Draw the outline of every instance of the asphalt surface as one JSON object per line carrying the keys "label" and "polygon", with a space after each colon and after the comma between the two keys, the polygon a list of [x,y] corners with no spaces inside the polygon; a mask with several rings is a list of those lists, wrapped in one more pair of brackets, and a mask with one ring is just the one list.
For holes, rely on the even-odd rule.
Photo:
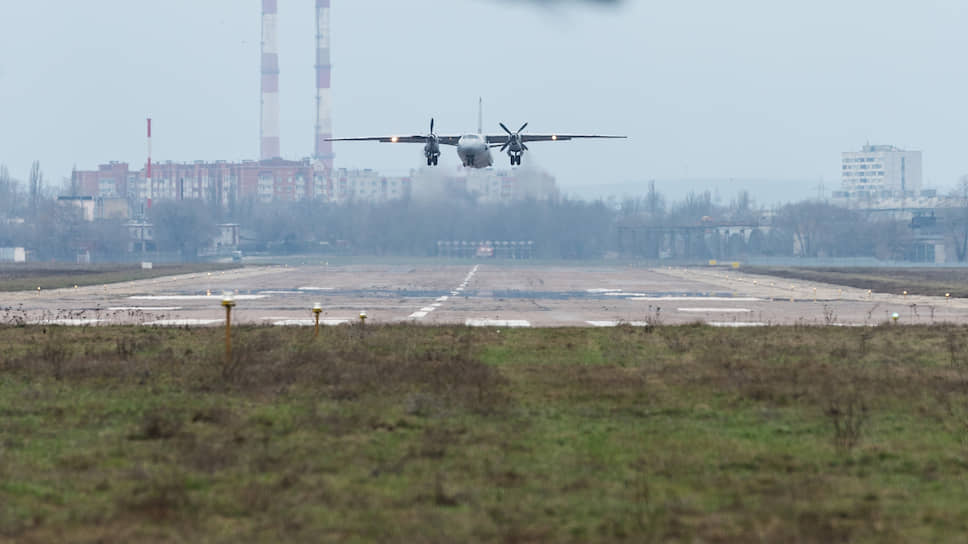
{"label": "asphalt surface", "polygon": [[591,326],[703,323],[719,326],[808,325],[870,326],[888,322],[896,312],[899,324],[968,323],[968,300],[939,297],[889,295],[840,286],[745,274],[722,268],[642,268],[627,266],[540,266],[484,261],[478,264],[255,267],[220,272],[185,275],[74,289],[0,293],[0,324],[35,323],[85,326],[111,324],[134,324],[156,326],[211,326],[224,324],[223,294],[228,293],[234,298],[233,323],[312,326],[314,302],[322,305],[320,320],[324,326],[358,322],[361,311],[367,313],[367,323],[414,322],[424,324],[464,324],[474,326],[524,327]]}

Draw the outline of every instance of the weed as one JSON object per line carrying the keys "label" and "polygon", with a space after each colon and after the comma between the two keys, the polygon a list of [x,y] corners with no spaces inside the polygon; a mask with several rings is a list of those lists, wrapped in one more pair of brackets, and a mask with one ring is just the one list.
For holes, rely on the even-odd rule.
{"label": "weed", "polygon": [[180,413],[170,408],[160,407],[156,407],[145,413],[138,433],[132,435],[132,439],[151,440],[159,440],[168,439],[174,437],[182,427],[184,422]]}
{"label": "weed", "polygon": [[824,325],[829,326],[833,325],[838,322],[837,316],[834,310],[830,305],[824,304],[823,309],[823,313]]}
{"label": "weed", "polygon": [[834,443],[837,448],[843,451],[849,451],[859,444],[865,426],[870,418],[868,403],[853,390],[836,398],[829,399],[826,403],[824,413],[833,428],[834,434]]}

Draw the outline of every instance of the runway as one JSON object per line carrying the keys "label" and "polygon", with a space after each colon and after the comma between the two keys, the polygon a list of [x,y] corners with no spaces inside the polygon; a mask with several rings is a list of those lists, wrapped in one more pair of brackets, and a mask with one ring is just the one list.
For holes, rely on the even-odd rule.
{"label": "runway", "polygon": [[644,268],[624,265],[542,266],[487,262],[476,264],[422,264],[413,265],[281,266],[251,267],[223,272],[185,275],[100,286],[33,292],[0,293],[0,323],[80,326],[127,324],[154,326],[214,326],[224,323],[223,293],[231,293],[236,303],[232,323],[286,326],[312,326],[312,304],[322,304],[321,325],[334,326],[358,322],[359,312],[366,312],[368,324],[408,322],[430,325],[445,324],[503,327],[595,327],[699,323],[727,327],[795,325],[871,326],[891,321],[892,314],[898,313],[898,324],[968,323],[968,300],[882,294],[833,285],[751,275],[720,268]]}

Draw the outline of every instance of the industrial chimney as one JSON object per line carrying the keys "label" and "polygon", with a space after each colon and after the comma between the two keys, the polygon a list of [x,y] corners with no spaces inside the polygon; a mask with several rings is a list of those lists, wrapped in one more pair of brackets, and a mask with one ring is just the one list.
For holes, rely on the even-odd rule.
{"label": "industrial chimney", "polygon": [[262,36],[261,59],[261,90],[260,159],[264,160],[280,157],[279,78],[278,46],[277,33],[277,0],[262,0]]}
{"label": "industrial chimney", "polygon": [[330,0],[316,0],[316,25],[317,29],[316,42],[316,117],[314,157],[324,164],[324,169],[328,172],[332,171],[333,161],[332,143],[324,140],[332,137],[331,67],[330,62]]}

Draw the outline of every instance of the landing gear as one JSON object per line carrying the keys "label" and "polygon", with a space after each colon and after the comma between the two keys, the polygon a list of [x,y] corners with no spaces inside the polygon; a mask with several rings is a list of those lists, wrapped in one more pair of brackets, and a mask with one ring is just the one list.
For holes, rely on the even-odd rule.
{"label": "landing gear", "polygon": [[427,161],[427,166],[437,166],[439,158],[440,157],[431,155],[426,157]]}
{"label": "landing gear", "polygon": [[516,166],[514,165],[520,166],[522,162],[522,159],[523,155],[510,155],[510,161],[512,166]]}

